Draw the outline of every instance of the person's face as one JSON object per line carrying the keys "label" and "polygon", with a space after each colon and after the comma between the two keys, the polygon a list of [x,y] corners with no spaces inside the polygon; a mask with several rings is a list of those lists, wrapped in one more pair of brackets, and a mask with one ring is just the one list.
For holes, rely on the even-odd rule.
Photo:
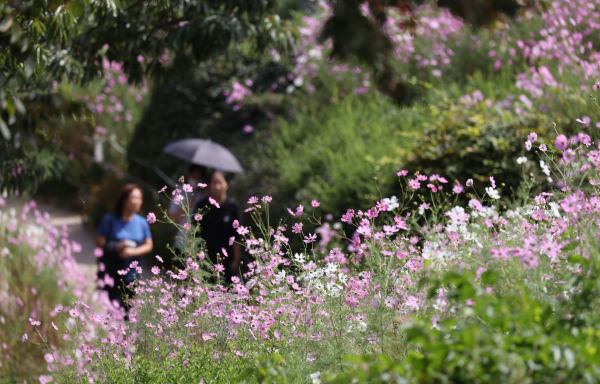
{"label": "person's face", "polygon": [[125,209],[130,212],[137,213],[140,211],[143,202],[143,198],[141,190],[137,189],[134,189],[129,195],[125,203]]}
{"label": "person's face", "polygon": [[197,184],[203,182],[204,182],[201,171],[197,170],[198,171],[193,171],[188,174],[188,178],[187,182],[191,184],[192,187],[197,188]]}
{"label": "person's face", "polygon": [[228,184],[223,174],[219,172],[216,172],[211,179],[210,184],[211,195],[216,196],[227,193],[228,188]]}

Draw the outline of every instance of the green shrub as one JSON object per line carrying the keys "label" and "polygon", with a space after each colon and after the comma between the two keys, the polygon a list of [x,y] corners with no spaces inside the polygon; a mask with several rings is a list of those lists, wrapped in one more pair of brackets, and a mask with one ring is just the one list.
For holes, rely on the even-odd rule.
{"label": "green shrub", "polygon": [[302,204],[307,208],[313,198],[321,203],[323,211],[340,215],[349,207],[362,209],[371,207],[381,196],[377,186],[385,194],[397,164],[401,163],[400,151],[410,149],[413,140],[410,136],[397,134],[417,131],[420,127],[414,123],[417,117],[396,106],[384,97],[367,95],[363,97],[350,96],[324,107],[309,104],[308,108],[297,111],[294,121],[280,120],[278,125],[269,132],[269,137],[261,138],[257,145],[257,157],[252,171],[236,180],[237,188],[245,190],[247,195],[272,195],[277,203],[275,217],[284,217],[287,209]]}
{"label": "green shrub", "polygon": [[[510,294],[479,295],[474,306],[460,305],[467,299],[473,296],[477,289],[472,283],[474,275],[449,272],[431,287],[429,297],[434,297],[436,289],[443,287],[448,289],[448,296],[459,309],[458,318],[450,317],[441,321],[434,327],[421,319],[403,327],[407,340],[415,347],[403,361],[383,356],[376,359],[369,357],[353,357],[348,359],[359,366],[349,373],[341,373],[328,382],[338,384],[351,382],[374,383],[595,383],[600,374],[600,357],[597,350],[600,342],[599,316],[595,308],[598,304],[599,293],[597,282],[600,277],[598,259],[597,254],[587,259],[572,254],[569,258],[571,266],[584,266],[580,277],[572,278],[564,288],[567,292],[577,286],[577,293],[570,298],[557,298],[553,303],[538,299],[526,282],[514,285]],[[482,274],[482,282],[492,284],[497,280],[497,273],[492,271]]]}
{"label": "green shrub", "polygon": [[428,174],[438,174],[452,181],[459,180],[463,186],[467,178],[472,178],[477,184],[477,189],[481,190],[489,184],[489,177],[492,176],[506,184],[506,191],[517,190],[522,178],[523,166],[516,162],[517,158],[523,156],[536,163],[539,159],[535,151],[527,152],[525,146],[528,133],[537,132],[540,141],[550,144],[549,134],[552,126],[547,116],[533,112],[520,116],[498,107],[487,107],[484,102],[475,104],[471,110],[462,105],[447,101],[423,107],[423,113],[429,115],[430,119],[422,123],[424,130],[419,134],[412,150],[404,152],[408,160],[404,167],[410,171],[417,171]]}

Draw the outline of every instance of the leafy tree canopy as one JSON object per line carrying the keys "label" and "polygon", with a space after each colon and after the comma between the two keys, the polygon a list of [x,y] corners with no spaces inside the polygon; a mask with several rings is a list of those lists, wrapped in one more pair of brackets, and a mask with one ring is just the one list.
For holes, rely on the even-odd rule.
{"label": "leafy tree canopy", "polygon": [[163,81],[173,76],[183,77],[201,63],[222,55],[235,53],[239,46],[259,50],[275,45],[281,51],[291,50],[294,39],[293,29],[276,15],[277,5],[276,0],[103,0],[25,0],[0,2],[0,132],[2,149],[0,153],[0,185],[9,192],[35,187],[41,179],[56,171],[57,148],[56,127],[65,119],[93,119],[92,108],[58,85],[65,81],[84,84],[102,75],[101,67],[106,60],[121,63],[130,83],[138,83],[147,78]]}
{"label": "leafy tree canopy", "polygon": [[[397,12],[405,16],[400,22],[407,31],[413,31],[418,25],[418,7],[425,4],[427,0],[328,0],[332,10],[332,14],[326,23],[320,37],[322,41],[331,39],[332,43],[331,57],[346,60],[354,58],[373,67],[381,90],[400,103],[410,101],[415,95],[415,89],[405,82],[399,81],[395,73],[391,58],[393,54],[394,43],[386,30],[386,24],[392,20],[389,16],[391,12]],[[438,7],[449,10],[452,14],[462,19],[465,23],[474,27],[492,26],[503,19],[515,17],[528,11],[548,9],[549,3],[545,0],[436,0],[435,3]]]}

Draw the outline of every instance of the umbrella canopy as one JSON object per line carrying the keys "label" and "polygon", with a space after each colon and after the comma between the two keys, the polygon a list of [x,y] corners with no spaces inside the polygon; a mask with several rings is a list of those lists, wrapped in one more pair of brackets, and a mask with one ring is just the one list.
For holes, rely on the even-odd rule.
{"label": "umbrella canopy", "polygon": [[205,166],[226,172],[243,173],[244,171],[240,164],[231,152],[221,145],[206,139],[183,139],[169,144],[163,148],[164,152],[170,155],[194,164]]}

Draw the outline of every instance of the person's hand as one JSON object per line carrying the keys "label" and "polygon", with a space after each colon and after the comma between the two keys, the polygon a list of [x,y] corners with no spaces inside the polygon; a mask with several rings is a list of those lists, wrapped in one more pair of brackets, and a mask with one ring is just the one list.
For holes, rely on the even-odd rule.
{"label": "person's hand", "polygon": [[124,259],[135,256],[134,249],[136,249],[131,247],[125,246],[123,246],[118,252],[119,257],[123,259]]}
{"label": "person's hand", "polygon": [[124,248],[126,248],[126,245],[125,240],[122,240],[118,243],[116,251],[120,255]]}

